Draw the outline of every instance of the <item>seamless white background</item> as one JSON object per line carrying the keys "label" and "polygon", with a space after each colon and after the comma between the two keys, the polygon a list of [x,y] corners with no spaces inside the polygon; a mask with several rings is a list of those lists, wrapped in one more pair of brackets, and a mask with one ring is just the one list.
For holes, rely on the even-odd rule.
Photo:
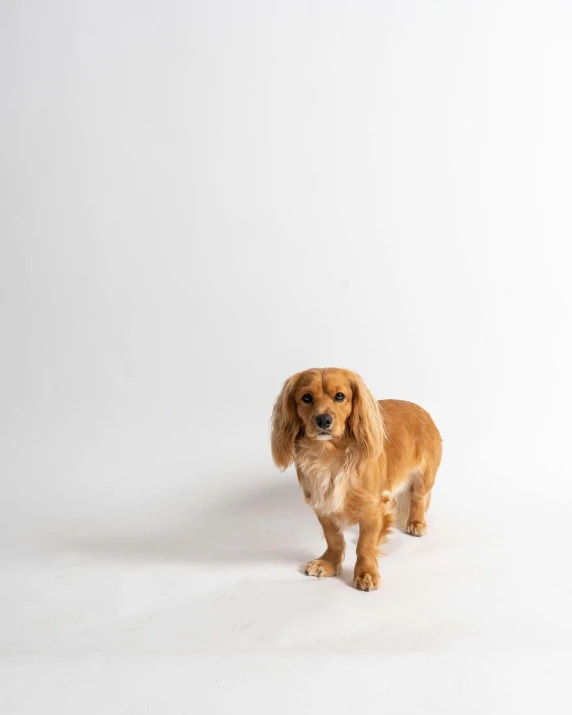
{"label": "seamless white background", "polygon": [[[356,706],[428,713],[565,711],[566,661],[570,659],[570,363],[570,262],[572,167],[572,10],[566,1],[249,1],[5,1],[0,9],[0,292],[1,665],[0,714],[252,712],[291,713],[294,708],[345,711]],[[323,582],[303,577],[298,567],[322,549],[318,523],[301,500],[293,473],[278,474],[268,455],[268,417],[282,380],[299,369],[327,364],[359,371],[377,396],[416,400],[431,412],[444,437],[444,455],[423,541],[396,534],[381,565],[383,589],[367,595],[350,589],[355,532],[350,533],[345,576]]]}

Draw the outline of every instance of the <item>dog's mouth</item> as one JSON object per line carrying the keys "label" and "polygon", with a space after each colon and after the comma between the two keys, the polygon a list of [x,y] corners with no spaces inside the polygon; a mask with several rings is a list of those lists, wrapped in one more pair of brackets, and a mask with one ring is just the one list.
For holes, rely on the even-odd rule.
{"label": "dog's mouth", "polygon": [[329,431],[324,430],[320,430],[315,437],[316,440],[321,441],[327,441],[332,439],[333,437],[332,433]]}

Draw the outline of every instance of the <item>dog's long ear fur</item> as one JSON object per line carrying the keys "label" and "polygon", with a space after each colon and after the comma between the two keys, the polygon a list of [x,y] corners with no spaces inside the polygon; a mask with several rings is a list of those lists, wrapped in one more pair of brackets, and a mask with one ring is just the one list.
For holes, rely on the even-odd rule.
{"label": "dog's long ear fur", "polygon": [[350,431],[353,435],[360,451],[360,462],[377,458],[382,454],[385,432],[381,408],[359,375],[354,375],[352,382],[353,395],[352,410],[349,420]]}
{"label": "dog's long ear fur", "polygon": [[300,431],[301,421],[296,410],[294,393],[300,373],[299,373],[286,380],[276,400],[273,410],[271,424],[271,444],[273,460],[278,467],[284,470],[292,463],[294,456],[294,443]]}

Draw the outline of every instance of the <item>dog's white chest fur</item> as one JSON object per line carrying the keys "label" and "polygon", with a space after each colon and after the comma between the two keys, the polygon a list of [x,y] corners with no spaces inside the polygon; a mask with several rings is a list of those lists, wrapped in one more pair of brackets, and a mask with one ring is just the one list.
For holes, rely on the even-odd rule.
{"label": "dog's white chest fur", "polygon": [[342,512],[348,488],[351,470],[348,464],[340,462],[339,458],[328,459],[325,452],[321,449],[313,450],[309,449],[297,455],[296,463],[303,476],[302,486],[310,504],[317,513],[325,515],[338,514]]}

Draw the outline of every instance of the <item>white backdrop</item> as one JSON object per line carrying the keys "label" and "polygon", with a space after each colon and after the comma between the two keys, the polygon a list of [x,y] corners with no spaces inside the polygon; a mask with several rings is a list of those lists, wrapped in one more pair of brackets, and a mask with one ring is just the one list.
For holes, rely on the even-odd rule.
{"label": "white backdrop", "polygon": [[[268,652],[387,652],[387,640],[364,635],[389,631],[399,653],[425,652],[401,604],[417,609],[417,591],[439,582],[458,611],[459,640],[446,648],[439,628],[424,643],[438,644],[429,672],[468,659],[458,696],[471,685],[475,653],[524,658],[511,677],[518,683],[570,637],[569,583],[560,566],[568,554],[568,506],[572,492],[568,453],[571,388],[569,244],[572,233],[572,96],[570,89],[572,10],[565,0],[450,2],[249,0],[53,2],[7,0],[0,9],[1,107],[0,223],[1,349],[0,398],[1,551],[6,556],[3,651],[13,684],[1,706],[35,712],[27,684],[36,667],[44,679],[35,691],[75,713],[96,653],[121,655],[124,670],[106,670],[98,712],[190,712],[180,687],[189,674],[160,676],[155,691],[146,678],[120,697],[121,684],[146,672],[135,656],[160,652],[175,669],[184,666],[173,654]],[[444,437],[444,458],[429,520],[435,541],[396,540],[403,545],[382,564],[382,575],[409,555],[392,577],[394,591],[371,595],[354,645],[344,645],[332,622],[345,624],[344,638],[356,635],[348,580],[312,585],[312,602],[332,609],[310,633],[296,621],[310,587],[296,567],[320,549],[319,531],[296,491],[293,474],[278,475],[268,456],[268,417],[282,380],[297,370],[328,364],[360,372],[376,395],[414,400],[430,410]],[[193,660],[202,689],[226,681],[221,713],[241,686],[232,662]],[[77,692],[49,691],[62,666],[77,670]],[[487,710],[513,696],[508,675],[488,690]],[[507,632],[505,647],[492,636],[476,646],[469,633],[487,623]],[[290,692],[298,661],[257,664],[289,675],[274,685]],[[252,603],[279,602],[283,594],[296,608],[246,616]],[[439,712],[469,707],[438,689],[430,697]],[[470,611],[485,598],[508,604],[502,613]],[[545,682],[522,696],[524,705],[543,701]],[[392,662],[383,665],[397,684],[406,673]],[[520,641],[532,621],[542,643]],[[129,618],[136,618],[142,641],[121,639],[135,628]],[[219,608],[221,582],[233,605]],[[420,615],[417,629],[427,628],[433,613]],[[324,655],[314,666],[335,672]],[[508,623],[519,601],[522,620]],[[228,586],[229,567],[240,585]]]}

